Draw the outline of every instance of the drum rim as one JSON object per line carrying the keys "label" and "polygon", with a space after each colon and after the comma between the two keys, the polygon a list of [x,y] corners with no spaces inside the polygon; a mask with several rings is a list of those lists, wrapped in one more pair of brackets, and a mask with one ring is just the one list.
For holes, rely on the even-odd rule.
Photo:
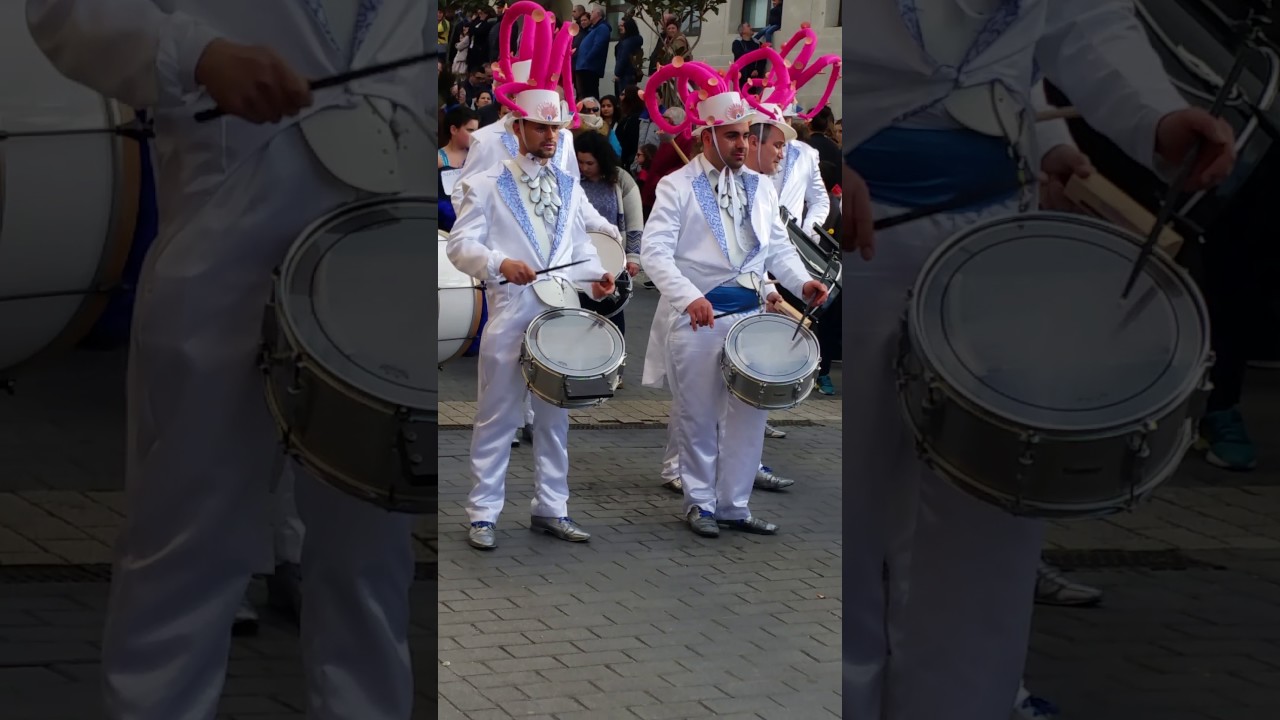
{"label": "drum rim", "polygon": [[[274,276],[275,310],[297,350],[335,382],[347,390],[360,396],[369,397],[393,407],[408,407],[418,410],[431,411],[433,397],[438,403],[438,387],[434,390],[399,385],[375,375],[354,362],[346,361],[344,366],[370,382],[360,382],[348,376],[353,373],[343,371],[320,353],[310,337],[306,337],[302,332],[290,291],[301,260],[324,236],[323,231],[347,219],[376,208],[399,205],[420,206],[433,212],[436,208],[425,196],[413,195],[398,195],[361,200],[343,206],[314,221],[302,231],[287,253]],[[420,398],[421,405],[400,402],[409,398]],[[311,325],[318,325],[319,319],[307,312]],[[390,393],[375,392],[374,388],[394,391]],[[341,348],[331,348],[341,356]]]}
{"label": "drum rim", "polygon": [[[957,380],[950,368],[940,361],[936,344],[925,337],[921,329],[926,326],[923,300],[939,268],[964,241],[1012,225],[1040,221],[1058,222],[1097,231],[1102,234],[1133,242],[1135,254],[1145,240],[1135,233],[1092,217],[1053,211],[1036,211],[1027,213],[1003,215],[978,222],[948,237],[927,258],[910,290],[905,316],[911,344],[923,366],[943,381],[946,392],[957,396],[983,412],[1023,427],[1032,427],[1024,419],[1011,416],[1007,411],[994,405]],[[1140,408],[1102,424],[1067,424],[1059,422],[1035,422],[1034,427],[1039,430],[1070,435],[1088,434],[1109,429],[1131,427],[1164,415],[1185,404],[1200,388],[1213,356],[1210,338],[1210,324],[1207,306],[1202,294],[1188,272],[1157,249],[1151,254],[1149,266],[1155,265],[1183,290],[1195,311],[1201,335],[1201,344],[1189,366],[1194,369],[1177,387],[1175,392],[1166,393],[1164,399],[1142,403]],[[1058,418],[1068,417],[1068,412],[1054,411]],[[1097,409],[1086,412],[1097,414]]]}
{"label": "drum rim", "polygon": [[[461,275],[470,279],[477,284],[473,286],[474,306],[468,332],[469,337],[460,341],[462,343],[456,351],[447,358],[439,359],[439,349],[437,353],[437,364],[441,365],[459,358],[464,355],[480,331],[484,310],[484,291],[482,282],[460,270],[449,261],[448,265]],[[449,233],[437,227],[438,243],[448,243]],[[439,313],[443,308],[439,298],[439,289],[438,285],[437,300],[437,327],[439,327]],[[462,290],[467,288],[460,286],[449,290]],[[454,342],[451,340],[442,340],[438,338],[437,342]]]}
{"label": "drum rim", "polygon": [[814,351],[810,360],[805,363],[804,369],[780,379],[781,375],[766,379],[748,366],[738,352],[733,340],[740,336],[751,325],[770,323],[782,323],[788,325],[788,330],[794,331],[797,324],[795,320],[773,313],[761,312],[742,318],[735,322],[726,335],[723,350],[726,359],[738,373],[762,384],[773,386],[786,385],[802,381],[814,373],[821,363],[821,349],[816,334],[810,329],[800,325],[800,337],[804,337],[806,343]]}
{"label": "drum rim", "polygon": [[[141,145],[136,153],[127,152],[126,143],[133,142],[123,135],[111,139],[112,177],[113,182],[110,213],[99,259],[92,283],[97,286],[114,286],[123,276],[136,235],[143,191]],[[111,302],[111,295],[104,293],[90,293],[85,295],[56,335],[42,347],[30,353],[26,358],[6,367],[0,365],[0,379],[23,371],[71,349],[90,333]],[[106,123],[118,127],[136,116],[133,110],[111,99],[101,98]],[[6,143],[0,142],[0,234],[4,228],[7,167]]]}
{"label": "drum rim", "polygon": [[[553,308],[540,313],[533,318],[525,332],[522,343],[531,359],[540,366],[559,375],[569,377],[593,377],[607,374],[617,369],[626,359],[625,337],[608,318],[586,308]],[[598,327],[603,327],[616,341],[614,350],[608,360],[591,371],[571,371],[546,356],[541,347],[530,339],[536,337],[536,331],[558,316],[576,315],[595,320]]]}

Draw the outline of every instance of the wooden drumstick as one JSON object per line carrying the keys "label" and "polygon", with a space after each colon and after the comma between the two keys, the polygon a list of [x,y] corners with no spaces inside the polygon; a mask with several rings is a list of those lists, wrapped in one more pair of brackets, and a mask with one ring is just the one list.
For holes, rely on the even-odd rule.
{"label": "wooden drumstick", "polygon": [[1037,122],[1046,122],[1056,120],[1068,120],[1081,119],[1081,115],[1075,107],[1070,106],[1066,107],[1058,107],[1048,110],[1040,112],[1036,115]]}
{"label": "wooden drumstick", "polygon": [[[1073,176],[1064,188],[1066,197],[1090,214],[1141,235],[1147,234],[1157,219],[1145,208],[1114,184],[1095,171],[1088,179]],[[1176,230],[1167,227],[1161,232],[1156,246],[1171,257],[1176,256],[1185,241]]]}

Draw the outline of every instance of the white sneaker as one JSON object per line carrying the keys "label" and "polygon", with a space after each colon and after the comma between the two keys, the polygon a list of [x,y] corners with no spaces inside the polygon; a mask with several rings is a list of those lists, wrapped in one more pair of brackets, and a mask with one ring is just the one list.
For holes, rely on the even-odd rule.
{"label": "white sneaker", "polygon": [[1042,562],[1038,570],[1035,591],[1035,603],[1047,605],[1079,607],[1096,605],[1101,601],[1103,594],[1099,589],[1072,581],[1051,565]]}

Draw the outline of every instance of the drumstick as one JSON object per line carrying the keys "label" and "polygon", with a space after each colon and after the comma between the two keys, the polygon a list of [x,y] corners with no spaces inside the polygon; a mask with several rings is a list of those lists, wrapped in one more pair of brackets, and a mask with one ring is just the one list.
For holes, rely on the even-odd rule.
{"label": "drumstick", "polygon": [[112,134],[134,139],[146,139],[155,138],[154,130],[149,126],[136,121],[132,121],[115,127],[28,131],[9,132],[0,130],[0,141],[13,139]]}
{"label": "drumstick", "polygon": [[[583,260],[577,261],[558,266],[550,267],[543,270],[536,271],[534,275],[541,275],[553,271],[571,267],[589,262],[590,261],[585,259]],[[504,285],[511,282],[505,279],[499,282],[499,285]]]}
{"label": "drumstick", "polygon": [[1081,119],[1082,117],[1079,111],[1074,107],[1058,107],[1039,112],[1036,117],[1037,122],[1045,122],[1057,120],[1068,120]]}
{"label": "drumstick", "polygon": [[[309,87],[313,91],[339,86],[355,80],[386,73],[406,67],[424,63],[431,59],[437,58],[440,53],[433,51],[344,73],[318,80],[310,81]],[[227,113],[220,108],[213,108],[196,113],[195,118],[198,122],[203,123],[218,119]]]}

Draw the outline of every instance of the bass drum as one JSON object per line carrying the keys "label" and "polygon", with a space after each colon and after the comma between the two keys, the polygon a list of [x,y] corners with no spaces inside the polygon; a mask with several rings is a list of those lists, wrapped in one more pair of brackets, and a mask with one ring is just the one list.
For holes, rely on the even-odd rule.
{"label": "bass drum", "polygon": [[[0,139],[0,301],[0,377],[9,376],[73,347],[91,330],[108,304],[111,295],[93,291],[119,282],[134,238],[141,193],[141,148],[135,141],[105,133],[88,135]],[[27,30],[24,2],[0,2],[0,133],[108,128],[132,121],[133,112],[60,75],[36,47]],[[13,298],[37,293],[69,293],[63,296],[22,299]]]}
{"label": "bass drum", "polygon": [[438,229],[438,255],[437,259],[438,281],[438,342],[437,363],[441,365],[460,356],[478,340],[485,294],[476,280],[457,269],[449,259],[446,252],[448,233]]}

